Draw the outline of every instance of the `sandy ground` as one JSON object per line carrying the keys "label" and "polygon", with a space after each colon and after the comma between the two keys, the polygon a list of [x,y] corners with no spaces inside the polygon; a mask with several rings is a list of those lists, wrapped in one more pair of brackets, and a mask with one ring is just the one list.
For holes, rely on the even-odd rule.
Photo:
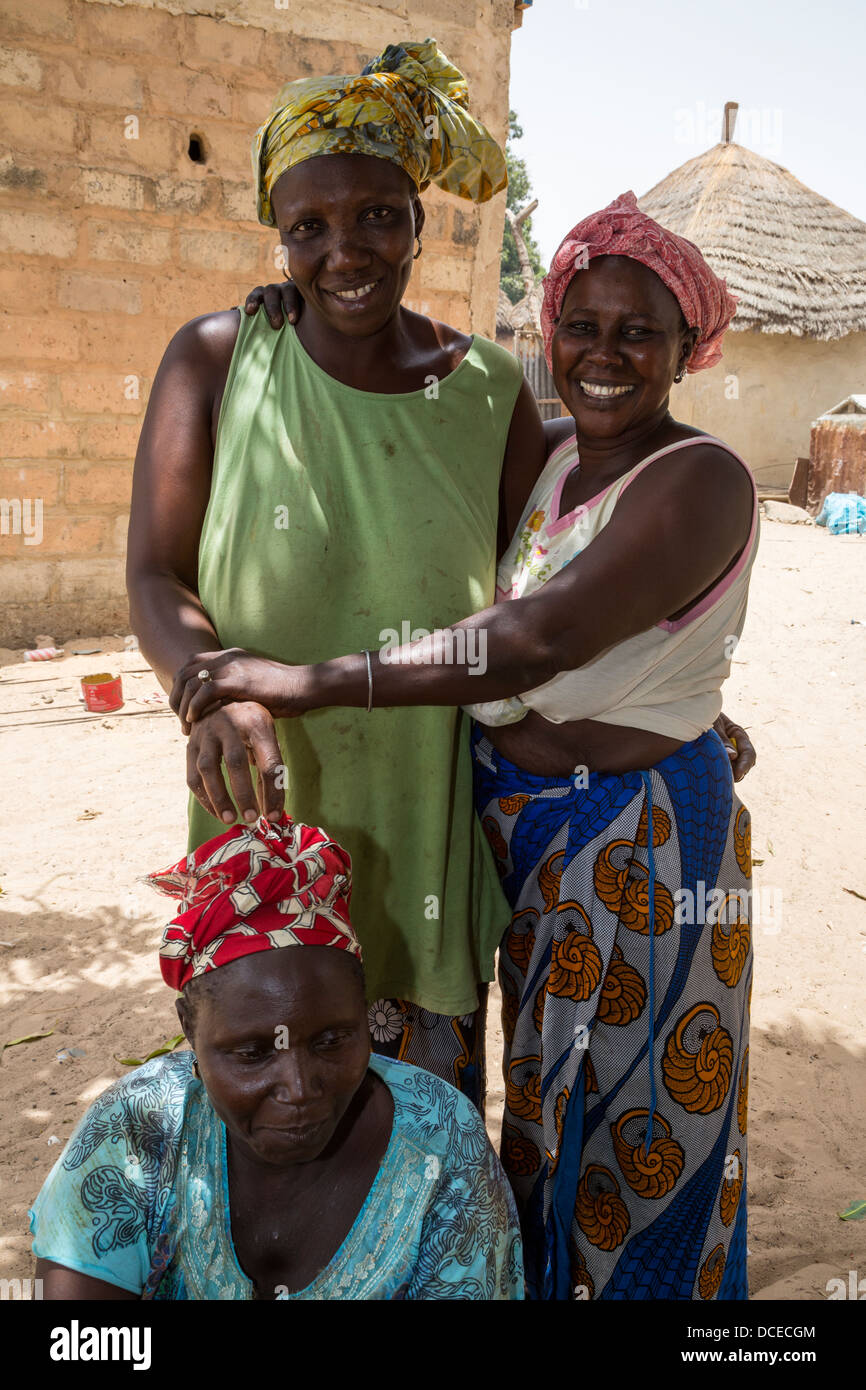
{"label": "sandy ground", "polygon": [[[760,760],[739,792],[752,811],[755,888],[782,894],[782,915],[756,926],[750,1112],[750,1238],[752,1291],[760,1297],[824,1299],[828,1280],[866,1273],[866,1222],[842,1222],[838,1214],[866,1194],[866,1025],[863,1000],[866,995],[866,625],[866,580],[866,538],[834,538],[814,527],[765,522],[746,632],[737,652],[725,708],[751,731]],[[26,1211],[84,1106],[125,1069],[116,1058],[143,1055],[178,1031],[172,1000],[157,971],[156,950],[164,909],[138,876],[176,860],[185,844],[184,741],[171,714],[143,701],[159,688],[139,653],[124,651],[122,637],[67,639],[65,658],[37,665],[0,648],[0,756],[4,770],[3,845],[0,855],[0,1042],[53,1029],[48,1038],[6,1049],[0,1060],[0,1276],[25,1278],[32,1273]],[[79,676],[105,669],[123,674],[127,704],[114,716],[86,716],[77,698]],[[495,1004],[490,1023],[491,1133],[501,1113],[500,1035]],[[102,647],[102,655],[73,656],[72,648]],[[70,1047],[85,1055],[60,1057]]]}

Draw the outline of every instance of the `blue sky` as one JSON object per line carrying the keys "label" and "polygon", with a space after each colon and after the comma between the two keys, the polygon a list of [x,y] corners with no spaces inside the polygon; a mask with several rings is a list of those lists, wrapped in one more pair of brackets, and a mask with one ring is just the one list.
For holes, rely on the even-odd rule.
{"label": "blue sky", "polygon": [[511,106],[517,111],[526,135],[515,147],[527,163],[538,206],[532,228],[546,265],[563,235],[577,220],[631,187],[639,197],[673,169],[719,141],[725,100],[740,102],[735,140],[789,169],[802,182],[866,222],[866,3],[856,0],[658,0],[535,0],[512,39]]}

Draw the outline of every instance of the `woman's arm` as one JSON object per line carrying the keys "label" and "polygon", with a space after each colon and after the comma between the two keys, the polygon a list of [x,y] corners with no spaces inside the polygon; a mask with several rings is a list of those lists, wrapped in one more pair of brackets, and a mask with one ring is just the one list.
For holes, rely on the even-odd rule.
{"label": "woman's arm", "polygon": [[139,1296],[114,1284],[86,1275],[44,1258],[38,1258],[36,1265],[36,1278],[42,1281],[42,1297],[46,1300],[74,1300],[139,1301]]}
{"label": "woman's arm", "polygon": [[[196,318],[177,333],[165,353],[153,386],[136,457],[128,543],[127,576],[131,621],[142,651],[164,688],[170,690],[177,671],[198,654],[220,647],[219,636],[198,595],[198,549],[211,486],[214,443],[223,391],[239,326],[237,310]],[[271,716],[258,703],[250,702],[224,710],[215,709],[191,735],[187,750],[188,784],[207,812],[228,824],[238,818],[219,769],[224,759],[240,815],[249,822],[260,814],[279,815],[285,797],[275,783],[282,760]],[[249,769],[254,762],[260,775],[261,795],[257,799]]]}
{"label": "woman's arm", "polygon": [[[606,648],[643,631],[689,605],[719,578],[745,543],[751,523],[753,496],[748,475],[734,458],[718,446],[700,445],[650,465],[625,492],[610,522],[588,547],[556,576],[528,597],[493,606],[407,647],[372,654],[373,702],[375,706],[469,704],[504,698],[539,686],[563,670],[577,669]],[[214,681],[202,688],[189,666],[180,672],[170,699],[183,718],[195,720],[219,698],[257,698],[277,716],[284,717],[327,706],[366,706],[369,694],[366,657],[355,654],[305,667],[286,667],[227,651],[207,657]]]}
{"label": "woman's arm", "polygon": [[214,419],[221,398],[238,329],[236,310],[202,317],[182,327],[169,344],[154,381],[135,460],[127,556],[127,579],[132,625],[144,654],[165,689],[169,689],[177,669],[192,653],[219,645],[215,629],[197,595],[199,539],[210,493],[213,458]]}

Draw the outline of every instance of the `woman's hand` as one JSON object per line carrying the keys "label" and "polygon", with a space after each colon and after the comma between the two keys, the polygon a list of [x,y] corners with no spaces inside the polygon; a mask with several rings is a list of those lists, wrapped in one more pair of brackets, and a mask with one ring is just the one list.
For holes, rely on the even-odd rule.
{"label": "woman's hand", "polygon": [[300,318],[304,301],[292,280],[255,287],[247,296],[244,306],[245,313],[253,317],[262,304],[267,317],[272,327],[277,330],[283,327],[284,316],[289,323],[296,324]]}
{"label": "woman's hand", "polygon": [[[292,667],[236,649],[196,654],[177,672],[169,699],[171,707],[180,719],[185,733],[189,733],[191,726],[221,705],[234,701],[251,701],[265,707],[273,718],[286,718],[301,714],[311,707],[308,676],[310,667]],[[209,672],[209,679],[200,679],[201,671]]]}
{"label": "woman's hand", "polygon": [[[282,814],[285,797],[285,768],[272,717],[266,709],[254,702],[243,702],[218,709],[195,723],[187,747],[187,784],[206,812],[226,824],[234,824],[239,818],[250,824],[261,814],[272,821]],[[257,770],[258,800],[254,789],[250,769],[253,765]],[[224,781],[223,762],[237,811]]]}
{"label": "woman's hand", "polygon": [[721,738],[731,761],[734,781],[738,782],[743,779],[756,763],[756,751],[744,729],[730,719],[722,712],[713,726]]}

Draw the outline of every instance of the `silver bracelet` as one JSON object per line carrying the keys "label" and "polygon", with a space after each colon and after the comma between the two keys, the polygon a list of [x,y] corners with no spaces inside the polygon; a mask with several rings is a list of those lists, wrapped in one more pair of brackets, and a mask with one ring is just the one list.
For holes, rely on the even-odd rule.
{"label": "silver bracelet", "polygon": [[372,711],[373,686],[371,656],[370,649],[364,649],[364,654],[366,658],[368,685],[368,697],[366,709],[368,713]]}

